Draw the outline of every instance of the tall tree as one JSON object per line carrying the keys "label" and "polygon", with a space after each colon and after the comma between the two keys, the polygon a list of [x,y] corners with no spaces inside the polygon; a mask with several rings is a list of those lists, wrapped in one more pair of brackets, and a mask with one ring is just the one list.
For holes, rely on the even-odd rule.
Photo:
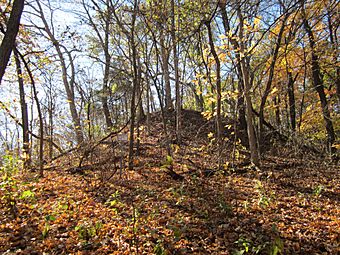
{"label": "tall tree", "polygon": [[7,65],[10,58],[11,53],[15,45],[16,36],[17,36],[19,29],[20,21],[21,17],[24,7],[24,0],[14,0],[11,13],[7,23],[7,26],[5,34],[0,46],[0,84],[1,82]]}
{"label": "tall tree", "polygon": [[102,61],[104,65],[104,69],[102,87],[101,95],[100,96],[107,128],[109,129],[113,127],[112,121],[108,104],[108,96],[110,91],[109,87],[110,73],[110,68],[112,57],[110,51],[110,36],[112,17],[112,8],[114,8],[110,0],[107,0],[103,3],[104,7],[101,7],[97,1],[91,0],[92,5],[96,12],[99,16],[99,20],[96,22],[90,12],[89,7],[85,1],[83,0],[83,5],[90,25],[95,32],[96,35],[99,42],[99,45],[104,54],[104,60]]}
{"label": "tall tree", "polygon": [[259,155],[256,139],[254,126],[253,123],[253,109],[251,97],[251,86],[249,69],[247,65],[246,57],[247,57],[246,47],[244,33],[244,15],[242,14],[241,5],[237,3],[237,15],[239,19],[239,31],[238,38],[239,36],[240,54],[241,57],[240,62],[241,68],[243,81],[244,85],[244,92],[246,104],[247,129],[249,141],[249,145],[251,156],[251,161],[254,165],[258,166],[260,164]]}
{"label": "tall tree", "polygon": [[300,1],[301,4],[302,20],[304,28],[307,34],[310,48],[311,52],[311,59],[312,77],[314,88],[318,94],[320,101],[322,109],[322,113],[325,124],[327,135],[327,147],[329,151],[334,151],[332,146],[335,141],[335,134],[332,121],[324,88],[324,84],[320,66],[319,62],[319,58],[316,49],[316,43],[314,33],[307,18],[306,10],[304,1]]}
{"label": "tall tree", "polygon": [[16,65],[18,80],[19,87],[20,101],[21,110],[22,118],[23,143],[23,166],[24,170],[28,170],[30,168],[31,164],[30,142],[29,135],[29,124],[28,113],[27,104],[25,98],[25,92],[23,74],[19,56],[18,52],[14,49],[14,56]]}
{"label": "tall tree", "polygon": [[[238,50],[240,46],[238,41],[235,37],[231,36],[229,39],[235,53],[236,63],[236,72],[238,79],[238,88],[237,88],[239,92],[237,101],[238,125],[237,129],[238,135],[244,145],[249,146],[248,136],[247,131],[247,126],[245,106],[244,95],[244,85],[243,81],[241,63],[241,59],[240,54]],[[226,8],[226,1],[219,1],[219,6],[223,22],[224,32],[226,35],[233,34],[230,22],[230,18],[228,16]]]}
{"label": "tall tree", "polygon": [[277,60],[281,43],[286,22],[289,16],[289,12],[285,10],[285,14],[280,27],[279,34],[277,35],[277,39],[271,54],[272,56],[269,69],[269,75],[261,101],[259,112],[259,116],[260,136],[260,149],[262,153],[263,151],[263,146],[265,139],[265,137],[264,132],[265,134],[264,125],[264,110],[267,99],[269,94],[271,90],[274,74],[276,64],[276,60]]}
{"label": "tall tree", "polygon": [[[45,16],[44,11],[41,4],[39,0],[36,1],[38,8],[30,6],[36,10],[44,25],[43,30],[46,32],[47,36],[52,43],[57,53],[58,59],[60,61],[62,73],[62,78],[63,84],[65,89],[70,110],[74,129],[75,130],[77,143],[79,144],[83,143],[84,139],[80,118],[77,109],[75,101],[75,70],[73,58],[70,51],[63,45],[58,41],[54,34],[54,31],[50,27]],[[70,66],[70,75],[68,72],[68,66],[66,63],[66,59],[65,54]]]}
{"label": "tall tree", "polygon": [[[180,89],[179,74],[179,60],[177,48],[176,27],[175,20],[175,0],[171,0],[171,33],[173,53],[174,64],[175,78],[176,103],[176,130],[177,140],[179,144],[181,141],[181,106],[182,108],[181,99]],[[177,19],[178,21],[179,23],[179,19]]]}
{"label": "tall tree", "polygon": [[209,40],[210,50],[213,56],[215,62],[216,68],[216,117],[217,137],[217,141],[219,153],[219,168],[221,168],[221,164],[222,136],[222,130],[221,109],[221,65],[220,60],[216,51],[212,33],[211,24],[211,20],[205,22],[208,32],[208,36]]}

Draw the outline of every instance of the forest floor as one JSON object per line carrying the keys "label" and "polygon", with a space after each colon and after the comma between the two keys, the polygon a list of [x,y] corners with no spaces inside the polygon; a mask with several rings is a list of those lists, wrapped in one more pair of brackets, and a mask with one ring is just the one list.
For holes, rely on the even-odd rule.
{"label": "forest floor", "polygon": [[207,254],[340,254],[340,184],[339,167],[325,160],[318,160],[307,153],[293,152],[293,146],[283,146],[265,157],[260,168],[255,168],[244,163],[242,150],[232,146],[232,142],[226,144],[225,159],[231,162],[233,155],[238,159],[226,166],[223,171],[216,171],[216,152],[209,138],[211,125],[194,112],[186,111],[184,115],[183,145],[172,145],[172,158],[167,157],[161,123],[158,116],[152,119],[152,127],[149,136],[144,128],[141,132],[140,155],[135,158],[135,170],[123,169],[120,175],[117,148],[114,154],[110,145],[104,144],[98,147],[82,165],[89,165],[81,174],[71,170],[78,164],[80,155],[75,152],[53,162],[43,178],[38,178],[33,174],[19,174],[10,178],[2,177],[0,189],[0,254]]}

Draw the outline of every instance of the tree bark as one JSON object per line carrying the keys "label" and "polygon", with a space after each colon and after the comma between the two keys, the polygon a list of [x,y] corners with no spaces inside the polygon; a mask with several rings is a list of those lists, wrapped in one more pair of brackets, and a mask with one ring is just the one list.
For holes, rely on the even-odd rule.
{"label": "tree bark", "polygon": [[296,114],[295,99],[294,84],[294,80],[291,72],[289,70],[288,72],[288,97],[289,107],[290,123],[291,129],[293,133],[295,132],[296,128]]}
{"label": "tree bark", "polygon": [[128,167],[131,171],[133,169],[134,165],[134,131],[135,127],[136,107],[136,95],[139,84],[138,75],[137,57],[138,57],[137,51],[137,47],[135,41],[135,24],[138,6],[138,1],[136,0],[134,2],[134,7],[132,19],[132,25],[131,29],[130,40],[132,51],[132,58],[133,80],[133,88],[130,107],[130,117],[129,146]]}
{"label": "tree bark", "polygon": [[0,85],[11,54],[13,49],[14,49],[16,37],[18,33],[19,29],[20,21],[21,17],[24,7],[24,0],[14,0],[9,20],[8,20],[6,32],[0,46]]}
{"label": "tree bark", "polygon": [[264,150],[263,146],[265,138],[264,132],[265,133],[263,122],[264,122],[264,110],[267,99],[268,96],[271,90],[272,83],[274,76],[275,66],[278,55],[285,26],[286,20],[287,20],[289,16],[288,12],[287,11],[282,22],[273,53],[272,62],[271,60],[269,71],[269,76],[266,85],[264,93],[261,99],[261,102],[259,112],[260,118],[259,116],[260,136],[260,151],[262,154]]}
{"label": "tree bark", "polygon": [[[175,0],[171,0],[171,34],[173,50],[174,61],[175,81],[176,101],[176,131],[177,141],[180,145],[181,141],[181,109],[182,105],[181,100],[180,86],[179,77],[179,70],[178,61],[179,63],[177,48],[176,28],[175,25]],[[179,23],[179,18],[178,21]]]}
{"label": "tree bark", "polygon": [[241,12],[240,6],[238,6],[237,11],[238,17],[240,22],[239,25],[240,54],[242,54],[241,61],[240,61],[243,80],[244,86],[244,91],[246,103],[247,130],[248,134],[249,141],[249,145],[251,157],[251,162],[258,167],[260,163],[258,150],[256,142],[255,130],[254,129],[253,120],[252,103],[250,93],[251,87],[249,71],[246,63],[245,52],[244,33],[243,29],[244,25],[244,18]]}
{"label": "tree bark", "polygon": [[316,91],[318,93],[322,109],[323,118],[325,122],[325,126],[327,134],[327,148],[329,152],[333,152],[335,150],[332,146],[335,141],[335,134],[331,118],[327,100],[324,89],[323,80],[319,63],[319,59],[315,49],[316,42],[315,44],[314,34],[311,27],[308,22],[304,8],[304,3],[302,2],[303,25],[308,36],[310,48],[311,48],[311,53],[312,61],[311,65],[312,69],[312,76],[314,88]]}
{"label": "tree bark", "polygon": [[24,82],[22,76],[22,70],[20,61],[18,53],[14,49],[14,54],[17,72],[19,88],[20,98],[20,100],[22,119],[23,143],[23,166],[24,170],[29,170],[31,165],[30,140],[29,139],[29,124],[28,115],[27,104],[25,100],[25,95]]}
{"label": "tree bark", "polygon": [[38,113],[39,121],[39,136],[40,134],[39,141],[39,173],[40,177],[44,177],[44,157],[43,159],[44,153],[44,126],[42,113],[39,100],[37,91],[34,78],[30,68],[27,62],[22,55],[21,58],[24,64],[26,71],[28,72],[31,83],[33,89],[33,93],[34,99],[35,100]]}
{"label": "tree bark", "polygon": [[[37,0],[37,2],[39,9],[38,11],[41,19],[44,25],[44,29],[52,43],[56,51],[61,65],[62,73],[62,77],[63,83],[66,93],[72,119],[73,125],[76,135],[76,139],[78,144],[83,144],[84,138],[80,118],[77,111],[75,101],[74,89],[74,85],[75,73],[73,60],[70,52],[62,45],[59,42],[55,37],[50,28],[48,24],[44,14],[43,9],[39,1]],[[68,79],[68,75],[66,62],[62,51],[62,47],[67,53],[69,60],[71,69],[70,80]]]}
{"label": "tree bark", "polygon": [[161,27],[160,35],[160,39],[161,57],[162,61],[163,77],[165,85],[165,108],[168,110],[172,110],[173,108],[171,93],[170,77],[169,72],[169,63],[168,65],[169,55],[168,50],[165,45],[165,41],[163,29]]}
{"label": "tree bark", "polygon": [[[238,113],[238,124],[237,135],[240,139],[243,145],[247,146],[249,149],[249,141],[247,133],[247,126],[245,105],[244,94],[244,84],[242,75],[241,60],[239,52],[235,52],[236,60],[236,68],[239,81],[238,82],[238,88],[239,94],[237,99]],[[229,34],[231,31],[229,20],[226,10],[226,1],[219,1],[219,7],[221,12],[225,34]],[[239,43],[233,36],[230,40],[234,50],[239,49]]]}
{"label": "tree bark", "polygon": [[217,136],[217,140],[219,155],[219,168],[221,168],[221,162],[222,142],[222,131],[221,110],[221,64],[219,58],[215,49],[212,33],[210,21],[209,21],[204,25],[206,25],[208,32],[208,36],[209,40],[210,50],[214,58],[216,65],[216,94],[217,92],[216,99],[216,116]]}

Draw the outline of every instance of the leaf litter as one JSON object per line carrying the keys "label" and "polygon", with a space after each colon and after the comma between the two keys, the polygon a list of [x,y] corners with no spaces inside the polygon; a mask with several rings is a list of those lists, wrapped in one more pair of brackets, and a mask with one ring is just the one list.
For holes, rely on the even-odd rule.
{"label": "leaf litter", "polygon": [[[166,159],[166,150],[162,144],[164,137],[161,123],[154,125],[149,136],[144,128],[141,133],[140,154],[135,160],[135,170],[131,171],[124,168],[120,174],[115,163],[110,161],[113,152],[109,146],[99,147],[97,153],[86,163],[107,162],[87,170],[81,174],[69,172],[71,162],[77,162],[77,154],[65,156],[54,163],[54,168],[46,173],[44,178],[38,179],[32,174],[19,175],[15,177],[16,187],[12,190],[16,211],[12,213],[5,198],[8,194],[4,188],[0,189],[1,202],[0,207],[0,254],[7,254],[336,254],[340,252],[339,166],[310,158],[267,156],[263,161],[260,169],[254,169],[248,166],[233,167],[218,171],[212,147],[208,137],[213,124],[204,123],[195,112],[187,111],[184,119],[183,144],[173,146],[173,170],[184,178],[177,181],[167,174]],[[231,148],[226,150],[226,160],[230,160]],[[104,179],[107,173],[115,173],[109,180]],[[160,117],[154,116],[154,122]]]}

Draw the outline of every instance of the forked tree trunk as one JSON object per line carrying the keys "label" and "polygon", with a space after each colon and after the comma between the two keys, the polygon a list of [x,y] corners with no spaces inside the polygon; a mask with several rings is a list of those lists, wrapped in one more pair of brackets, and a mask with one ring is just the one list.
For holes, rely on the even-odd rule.
{"label": "forked tree trunk", "polygon": [[238,6],[237,10],[239,21],[240,19],[239,30],[240,52],[243,56],[240,61],[242,74],[244,85],[244,91],[246,103],[247,130],[248,134],[249,141],[249,145],[251,157],[251,162],[258,167],[260,163],[258,150],[256,142],[255,129],[254,131],[253,118],[252,103],[250,93],[251,88],[249,71],[246,62],[245,54],[246,54],[244,42],[244,33],[243,29],[244,25],[244,18],[241,12],[240,6]]}
{"label": "forked tree trunk", "polygon": [[[242,76],[241,60],[240,55],[238,51],[235,52],[236,62],[236,66],[237,74],[239,79],[238,84],[238,88],[239,94],[237,99],[238,113],[238,124],[237,134],[241,141],[243,145],[247,146],[249,149],[249,141],[247,133],[246,109],[245,105],[244,94],[244,84]],[[226,7],[226,1],[219,1],[219,7],[221,12],[225,34],[229,34],[231,31],[230,22],[227,14]],[[239,49],[239,43],[233,36],[230,40],[234,50]]]}
{"label": "forked tree trunk", "polygon": [[33,91],[33,94],[37,109],[38,113],[39,121],[39,135],[40,133],[39,142],[39,173],[40,177],[43,177],[44,175],[44,127],[43,118],[39,100],[37,91],[34,78],[30,68],[27,62],[21,54],[21,58],[24,64],[26,70],[29,75]]}
{"label": "forked tree trunk", "polygon": [[[48,24],[44,14],[43,9],[39,1],[40,0],[36,0],[39,9],[38,11],[41,19],[44,25],[44,29],[52,43],[57,53],[61,66],[63,84],[65,88],[66,93],[72,119],[73,125],[74,131],[75,129],[76,139],[78,144],[82,144],[84,140],[82,128],[79,115],[78,114],[75,102],[74,85],[75,73],[73,59],[69,51],[67,51],[66,47],[62,46],[59,42],[55,37],[50,28]],[[68,79],[68,75],[66,62],[62,51],[62,47],[66,51],[71,69],[70,80]]]}

